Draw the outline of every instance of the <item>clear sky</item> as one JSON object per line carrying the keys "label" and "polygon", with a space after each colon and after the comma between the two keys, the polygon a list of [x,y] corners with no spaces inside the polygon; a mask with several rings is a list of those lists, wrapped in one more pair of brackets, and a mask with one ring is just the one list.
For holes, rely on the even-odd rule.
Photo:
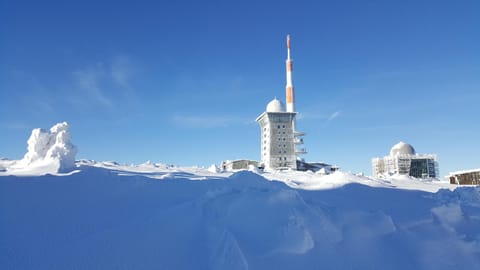
{"label": "clear sky", "polygon": [[480,1],[421,1],[166,1],[44,1],[0,0],[0,156],[19,160],[26,151],[26,142],[32,129],[38,127],[48,128],[58,122],[66,121],[71,125],[72,139],[79,149],[78,158],[113,160],[123,163],[142,163],[147,160],[172,164],[207,166],[225,159],[260,159],[260,131],[255,119],[273,97],[285,100],[285,35],[291,33],[297,110],[299,114],[298,129],[306,133],[307,161],[323,161],[339,165],[346,171],[371,173],[371,157],[386,155],[391,147],[401,140],[412,144],[419,153],[437,153],[442,176],[450,171],[480,167]]}

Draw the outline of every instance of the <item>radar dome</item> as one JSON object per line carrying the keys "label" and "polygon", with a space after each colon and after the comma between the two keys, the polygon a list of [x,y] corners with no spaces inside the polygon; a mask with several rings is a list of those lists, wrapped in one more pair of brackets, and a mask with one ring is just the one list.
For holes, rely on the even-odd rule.
{"label": "radar dome", "polygon": [[266,111],[269,112],[285,112],[285,108],[281,101],[275,98],[276,99],[274,99],[268,103],[267,108],[266,106]]}
{"label": "radar dome", "polygon": [[390,156],[403,155],[407,154],[410,155],[415,155],[415,149],[409,144],[403,142],[399,142],[391,148],[390,152]]}

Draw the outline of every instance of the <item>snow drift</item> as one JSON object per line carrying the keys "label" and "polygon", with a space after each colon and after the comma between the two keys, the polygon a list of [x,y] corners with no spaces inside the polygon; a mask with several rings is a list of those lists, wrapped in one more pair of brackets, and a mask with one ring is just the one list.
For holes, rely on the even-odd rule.
{"label": "snow drift", "polygon": [[10,172],[19,174],[24,173],[38,174],[45,173],[51,173],[66,172],[75,167],[75,157],[78,149],[71,143],[71,137],[69,131],[68,123],[65,122],[54,125],[48,132],[48,130],[37,128],[33,130],[29,139],[28,140],[28,150],[23,159],[18,161],[6,170]]}
{"label": "snow drift", "polygon": [[[51,175],[28,177],[6,176],[0,177],[0,269],[402,269],[480,269],[480,188],[458,188],[452,191],[443,189],[435,193],[423,191],[370,186],[353,182],[354,176],[346,174],[332,175],[325,181],[345,183],[327,189],[311,190],[292,188],[283,182],[269,180],[254,172],[244,171],[232,174],[210,172],[206,169],[184,170],[179,168],[133,167],[126,171],[122,165],[80,161],[77,173],[59,176]],[[295,173],[291,172],[287,175],[294,183]]]}
{"label": "snow drift", "polygon": [[[28,141],[28,151],[22,160],[15,161],[0,159],[0,269],[319,269],[480,269],[480,187],[459,188],[442,181],[420,181],[407,178],[378,179],[341,172],[325,175],[308,172],[284,171],[263,173],[253,168],[235,173],[222,171],[214,164],[209,169],[194,167],[187,168],[149,162],[136,166],[121,165],[115,162],[75,161],[76,148],[71,142],[67,123],[60,123],[48,130],[34,129]],[[75,168],[70,174],[57,174]]]}

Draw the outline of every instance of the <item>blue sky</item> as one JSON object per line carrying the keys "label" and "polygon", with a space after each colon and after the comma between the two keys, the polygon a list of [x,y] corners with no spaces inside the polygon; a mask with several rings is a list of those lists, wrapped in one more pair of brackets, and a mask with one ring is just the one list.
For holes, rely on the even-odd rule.
{"label": "blue sky", "polygon": [[78,158],[113,160],[124,163],[141,163],[147,160],[174,164],[207,166],[225,159],[260,159],[259,127],[254,121],[273,97],[285,98],[285,34],[291,33],[297,108],[299,114],[298,128],[306,133],[307,160],[335,163],[347,171],[370,173],[371,157],[386,155],[392,145],[401,140],[412,144],[419,153],[434,153],[438,155],[442,176],[454,170],[480,167],[479,143],[480,59],[480,1],[151,1],[1,1],[0,5],[0,156],[17,159],[23,156],[31,129],[38,127],[48,128],[57,122],[66,121],[71,125],[73,141],[79,148]]}

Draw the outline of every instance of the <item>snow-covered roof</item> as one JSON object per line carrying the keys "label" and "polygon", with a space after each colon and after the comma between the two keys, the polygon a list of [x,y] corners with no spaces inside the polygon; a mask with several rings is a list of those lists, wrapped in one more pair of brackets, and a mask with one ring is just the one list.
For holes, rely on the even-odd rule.
{"label": "snow-covered roof", "polygon": [[480,172],[480,168],[476,169],[473,169],[460,171],[450,172],[449,175],[455,175],[464,174],[476,172]]}

